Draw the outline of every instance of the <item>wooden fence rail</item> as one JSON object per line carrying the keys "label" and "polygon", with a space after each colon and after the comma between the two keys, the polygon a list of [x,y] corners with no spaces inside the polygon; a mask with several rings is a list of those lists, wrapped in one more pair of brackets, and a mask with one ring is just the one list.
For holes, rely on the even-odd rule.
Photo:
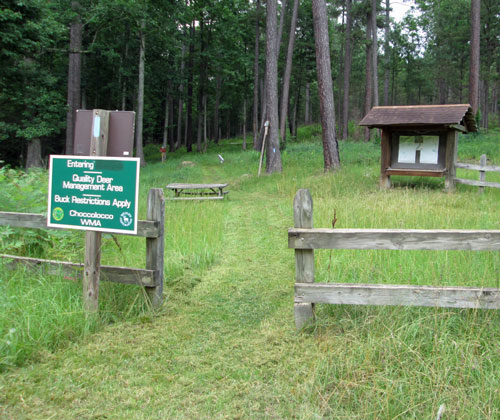
{"label": "wooden fence rail", "polygon": [[412,230],[362,229],[313,229],[313,202],[308,190],[298,190],[294,200],[294,228],[288,230],[288,247],[295,250],[296,272],[295,297],[295,321],[297,329],[314,319],[314,303],[366,305],[427,306],[465,308],[500,309],[500,288],[414,286],[404,285],[321,283],[314,283],[314,249],[413,250],[456,250],[487,251],[500,250],[500,230]]}
{"label": "wooden fence rail", "polygon": [[454,182],[458,183],[473,186],[478,186],[480,194],[484,192],[484,187],[500,188],[500,183],[496,182],[489,182],[485,180],[486,172],[500,172],[500,166],[490,166],[486,165],[487,161],[487,158],[485,154],[482,154],[480,160],[480,165],[464,163],[456,162],[455,164],[456,168],[479,171],[479,180],[474,180],[458,178],[454,178]]}
{"label": "wooden fence rail", "polygon": [[[136,237],[146,237],[146,269],[109,266],[100,266],[102,280],[126,284],[136,284],[144,287],[154,308],[161,306],[163,298],[164,266],[164,200],[163,189],[156,188],[150,190],[148,195],[147,220],[139,220]],[[0,212],[0,226],[45,229],[58,229],[47,227],[47,218],[43,215],[27,213]],[[31,266],[46,265],[62,272],[70,276],[81,274],[84,269],[84,264],[70,262],[40,259],[2,254],[0,257],[12,260],[14,263]]]}

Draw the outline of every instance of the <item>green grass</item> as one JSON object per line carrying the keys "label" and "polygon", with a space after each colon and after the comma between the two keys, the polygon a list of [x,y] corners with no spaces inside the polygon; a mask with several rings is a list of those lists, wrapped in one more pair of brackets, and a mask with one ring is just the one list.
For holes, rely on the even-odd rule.
{"label": "green grass", "polygon": [[[283,155],[284,173],[256,178],[259,154],[253,151],[242,152],[232,139],[204,154],[173,154],[165,163],[153,162],[141,171],[141,202],[145,201],[148,189],[172,182],[230,182],[230,198],[219,202],[166,202],[165,293],[167,301],[161,313],[150,314],[140,288],[102,283],[100,319],[86,319],[82,312],[79,283],[41,272],[0,270],[0,357],[5,370],[0,376],[0,418],[13,419],[77,418],[82,419],[321,419],[435,419],[440,404],[447,404],[444,419],[498,419],[500,415],[499,312],[426,308],[333,306],[317,305],[317,323],[297,334],[293,319],[294,256],[287,246],[286,229],[293,224],[292,200],[298,188],[309,188],[314,201],[314,226],[329,227],[335,209],[339,228],[415,228],[500,229],[498,214],[500,190],[488,189],[481,196],[474,187],[459,185],[455,194],[444,193],[442,179],[394,178],[395,189],[378,191],[379,145],[349,142],[340,144],[342,170],[324,175],[320,143],[304,139],[316,136],[311,125],[299,133],[298,140],[289,143]],[[317,281],[486,286],[499,287],[500,256],[498,252],[418,251],[322,251],[315,252]],[[104,236],[103,263],[142,267],[145,260],[144,239],[117,236],[118,244],[108,235]],[[486,152],[492,164],[500,165],[499,133],[459,142],[459,160],[473,161]],[[34,251],[51,257],[81,259],[81,235],[70,233],[60,237],[49,236]],[[8,248],[16,241],[15,231],[3,245]],[[220,164],[216,154],[222,153],[226,163]]]}

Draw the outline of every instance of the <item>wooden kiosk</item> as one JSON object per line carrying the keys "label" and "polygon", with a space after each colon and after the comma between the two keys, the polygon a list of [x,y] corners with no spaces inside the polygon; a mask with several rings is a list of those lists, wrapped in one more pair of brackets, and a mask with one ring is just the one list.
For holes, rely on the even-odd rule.
{"label": "wooden kiosk", "polygon": [[381,170],[380,187],[384,189],[390,188],[391,184],[390,175],[445,177],[445,189],[451,191],[454,187],[454,180],[456,173],[455,165],[457,150],[458,132],[464,133],[477,131],[476,121],[469,104],[456,104],[452,105],[396,106],[373,107],[359,125],[382,129],[381,142]]}

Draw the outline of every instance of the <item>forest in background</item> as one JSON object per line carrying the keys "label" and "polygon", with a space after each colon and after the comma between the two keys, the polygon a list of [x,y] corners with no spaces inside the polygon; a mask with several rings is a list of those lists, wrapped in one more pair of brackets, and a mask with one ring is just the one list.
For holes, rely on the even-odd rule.
{"label": "forest in background", "polygon": [[[4,162],[13,166],[42,166],[49,153],[72,153],[72,124],[70,116],[76,108],[134,110],[137,114],[136,132],[140,137],[138,145],[149,144],[166,145],[169,150],[204,151],[209,142],[217,143],[222,138],[244,135],[244,146],[259,148],[259,133],[265,113],[266,29],[266,8],[270,2],[239,0],[132,0],[80,1],[4,0],[0,12],[0,156]],[[326,1],[336,126],[338,138],[368,139],[356,124],[373,105],[468,103],[471,49],[471,0],[414,0],[415,13],[398,22],[391,18],[391,2],[387,0],[333,0]],[[294,137],[299,124],[318,122],[320,117],[313,15],[314,0],[282,0],[276,3],[279,97],[281,126]],[[500,59],[499,48],[500,1],[482,0],[480,12],[480,54],[478,118],[483,128],[498,126],[499,118]],[[288,71],[289,94],[283,94]],[[286,139],[282,134],[280,143],[284,146]]]}

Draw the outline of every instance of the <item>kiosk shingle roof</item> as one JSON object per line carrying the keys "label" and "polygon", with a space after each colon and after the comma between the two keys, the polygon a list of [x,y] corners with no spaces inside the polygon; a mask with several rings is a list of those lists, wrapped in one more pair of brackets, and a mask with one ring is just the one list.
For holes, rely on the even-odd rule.
{"label": "kiosk shingle roof", "polygon": [[429,105],[407,106],[385,106],[373,107],[367,115],[362,120],[358,125],[379,128],[390,126],[447,126],[457,124],[461,125],[468,131],[477,131],[476,122],[471,108],[469,104],[454,104],[452,105]]}

